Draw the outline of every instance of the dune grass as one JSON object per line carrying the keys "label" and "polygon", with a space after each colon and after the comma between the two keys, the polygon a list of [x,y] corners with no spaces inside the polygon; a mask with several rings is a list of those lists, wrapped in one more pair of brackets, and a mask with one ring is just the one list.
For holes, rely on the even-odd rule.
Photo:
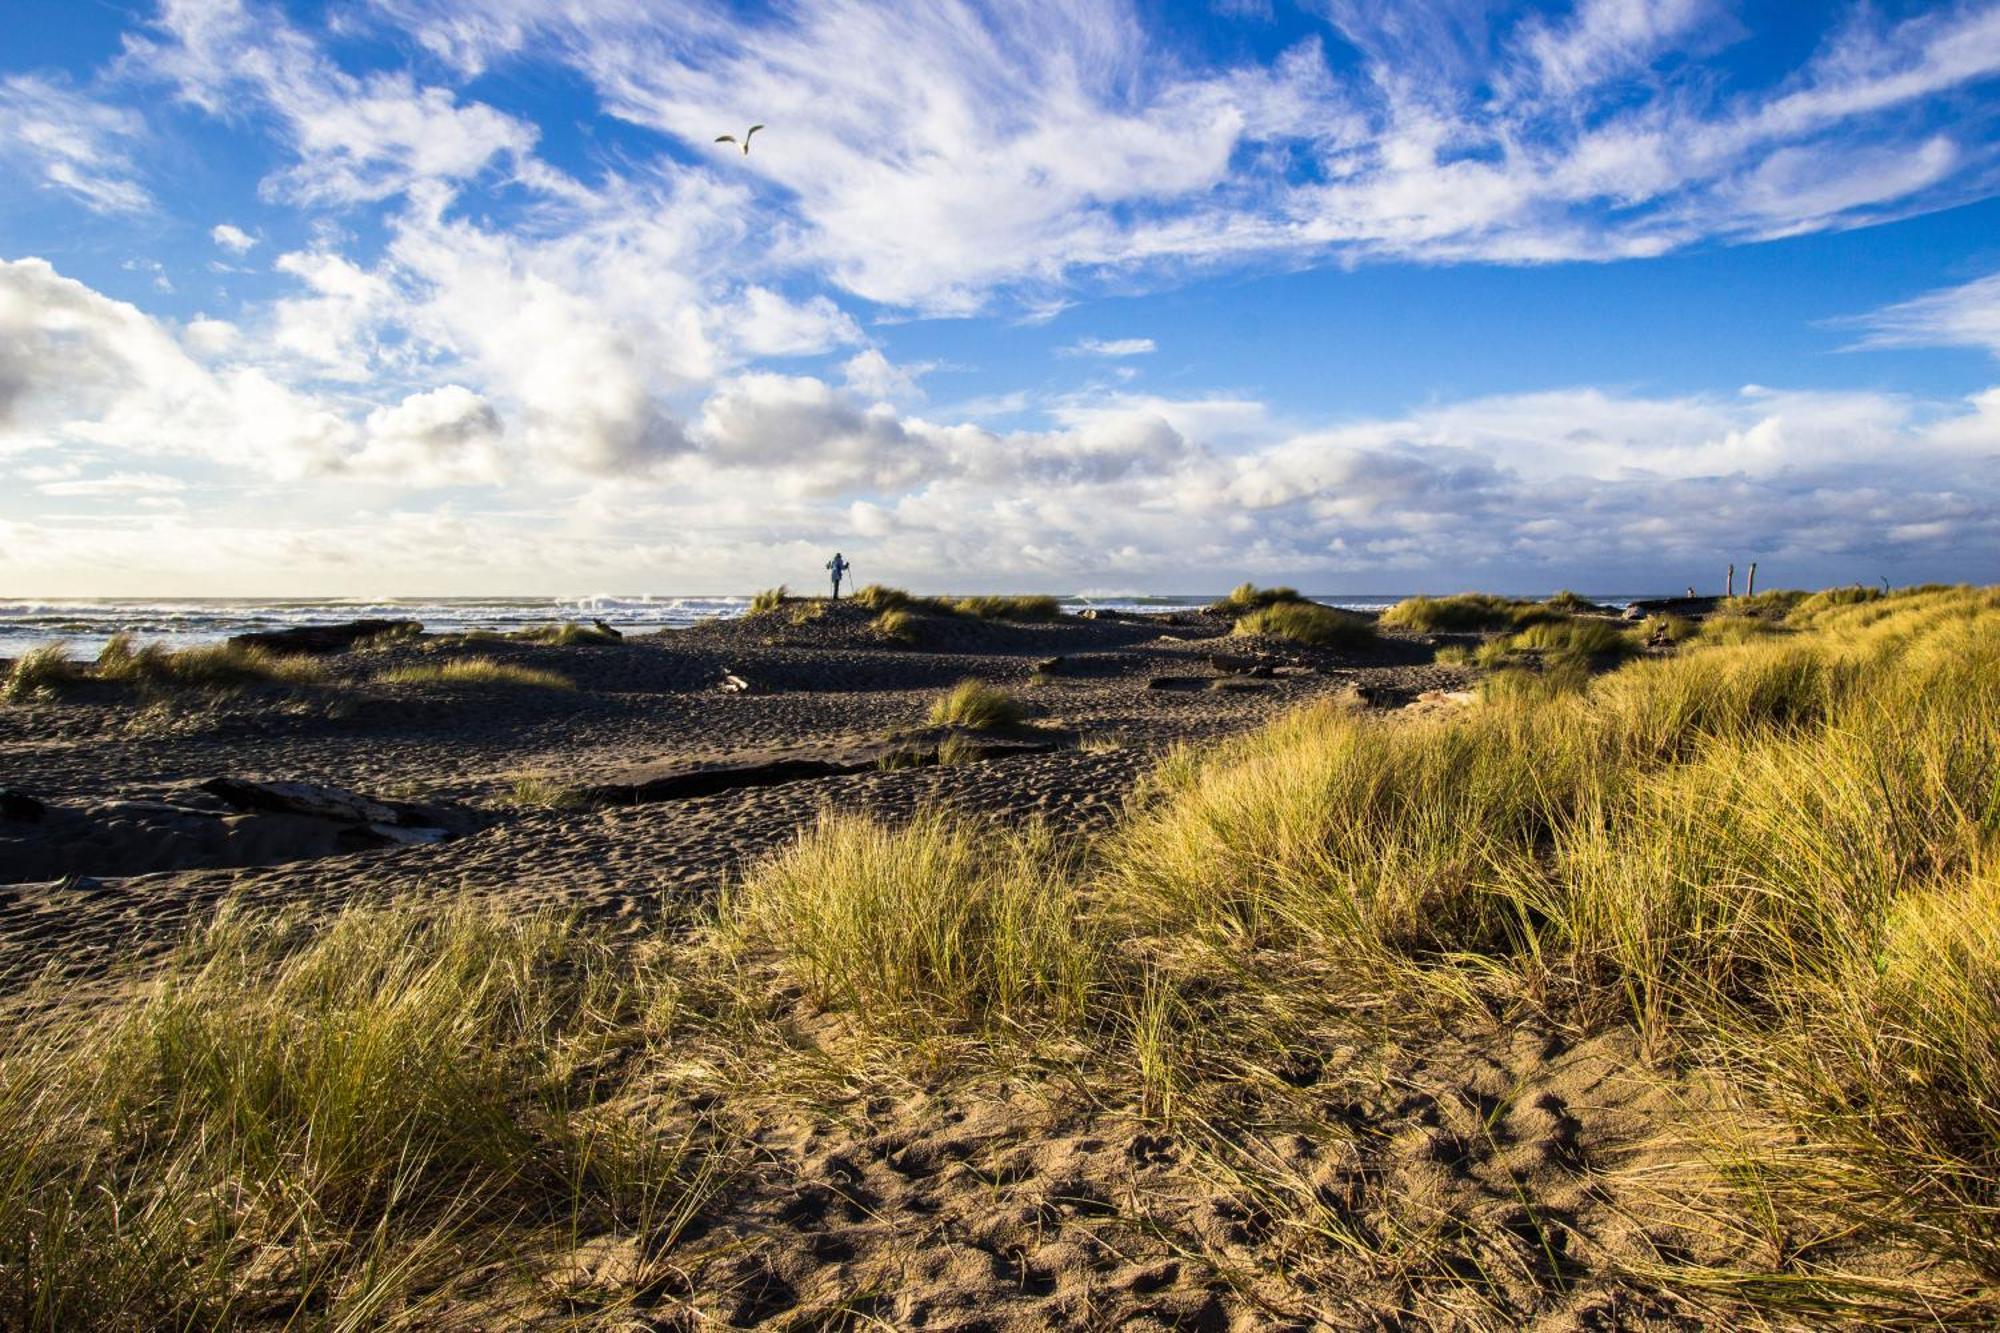
{"label": "dune grass", "polygon": [[959,726],[977,731],[1016,725],[1026,718],[1026,709],[1016,697],[1007,690],[976,680],[964,680],[937,699],[930,710],[929,721],[932,726]]}
{"label": "dune grass", "polygon": [[617,1058],[645,1044],[655,982],[562,917],[436,905],[349,910],[315,934],[225,914],[192,941],[158,979],[104,1022],[9,1025],[0,1045],[0,1325],[18,1329],[423,1326],[497,1259],[530,1279],[566,1235],[607,1233],[640,1239],[655,1268],[726,1177],[726,1162],[695,1123],[663,1120],[624,1097]]}
{"label": "dune grass", "polygon": [[1377,637],[1373,623],[1367,618],[1309,602],[1277,602],[1252,610],[1238,619],[1232,632],[1237,635],[1278,637],[1307,646],[1340,649],[1356,649],[1372,643]]}
{"label": "dune grass", "polygon": [[908,645],[916,645],[923,641],[922,625],[918,618],[905,608],[892,608],[880,612],[871,623],[871,628],[882,637]]}
{"label": "dune grass", "polygon": [[1032,622],[1054,620],[1062,614],[1059,598],[1047,595],[989,595],[950,597],[928,597],[913,595],[905,590],[871,583],[857,590],[850,599],[865,609],[884,614],[899,612],[906,614],[925,612],[940,615],[969,617],[981,619]]}
{"label": "dune grass", "polygon": [[509,636],[518,640],[556,647],[566,647],[579,644],[588,645],[602,645],[617,644],[623,641],[619,634],[571,621],[520,630]]}
{"label": "dune grass", "polygon": [[1544,600],[1542,605],[1554,611],[1567,615],[1584,614],[1599,610],[1598,604],[1569,589],[1562,589]]}
{"label": "dune grass", "polygon": [[1460,632],[1509,628],[1554,612],[1538,604],[1486,594],[1466,593],[1443,597],[1418,596],[1406,599],[1387,609],[1380,618],[1380,625],[1421,633],[1444,631]]}
{"label": "dune grass", "polygon": [[1210,604],[1207,609],[1216,613],[1239,617],[1261,609],[1288,603],[1307,604],[1307,600],[1291,587],[1279,586],[1261,589],[1249,581],[1237,586],[1227,595]]}
{"label": "dune grass", "polygon": [[276,655],[260,648],[224,643],[172,649],[157,641],[136,647],[131,635],[120,633],[109,639],[96,661],[95,674],[99,679],[144,687],[171,688],[219,688],[270,683],[301,685],[323,683],[330,674],[325,664],[312,657]]}
{"label": "dune grass", "polygon": [[787,586],[782,584],[775,587],[759,591],[751,599],[747,614],[754,616],[775,612],[783,606],[789,595]]}
{"label": "dune grass", "polygon": [[310,657],[273,654],[260,648],[221,643],[174,649],[159,641],[138,645],[130,633],[113,634],[90,667],[69,659],[66,643],[52,643],[23,654],[0,687],[0,699],[17,700],[50,695],[90,679],[145,690],[223,690],[256,685],[314,685],[326,683],[332,675],[324,663]]}
{"label": "dune grass", "polygon": [[13,663],[4,682],[0,684],[0,700],[16,702],[56,696],[62,691],[87,679],[87,674],[78,663],[70,659],[68,642],[58,640],[26,651]]}
{"label": "dune grass", "polygon": [[978,618],[1030,622],[1055,620],[1061,613],[1060,601],[1053,595],[1016,595],[969,596],[945,599],[945,604],[953,611]]}
{"label": "dune grass", "polygon": [[874,1031],[917,1037],[943,1032],[1016,1028],[1040,1022],[1080,1022],[1097,968],[1096,943],[1081,915],[1071,865],[1041,826],[1006,831],[927,810],[899,828],[851,817],[828,816],[754,871],[722,908],[722,929],[740,943],[772,951],[819,1005],[850,1011]]}
{"label": "dune grass", "polygon": [[576,688],[570,678],[553,671],[500,662],[491,658],[474,656],[438,663],[410,664],[379,673],[374,679],[380,684],[515,687],[561,690]]}

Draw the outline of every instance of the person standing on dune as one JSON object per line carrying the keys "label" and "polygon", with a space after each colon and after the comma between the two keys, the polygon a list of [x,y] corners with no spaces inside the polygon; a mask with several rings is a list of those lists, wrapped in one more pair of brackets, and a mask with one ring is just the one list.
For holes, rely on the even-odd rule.
{"label": "person standing on dune", "polygon": [[832,600],[838,601],[840,593],[840,588],[843,578],[851,567],[849,563],[845,561],[841,553],[837,552],[825,567],[830,571],[832,584]]}

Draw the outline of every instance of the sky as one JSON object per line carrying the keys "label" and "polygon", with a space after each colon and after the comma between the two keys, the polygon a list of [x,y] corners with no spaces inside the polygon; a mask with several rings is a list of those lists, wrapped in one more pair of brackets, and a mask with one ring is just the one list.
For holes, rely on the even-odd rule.
{"label": "sky", "polygon": [[2000,2],[1224,0],[1172,3],[832,0],[0,0],[0,596],[560,595],[816,588],[836,548],[863,579],[943,591],[1186,592],[1278,581],[1325,593],[1719,590],[1725,564],[1759,561],[1762,586],[2000,579]]}

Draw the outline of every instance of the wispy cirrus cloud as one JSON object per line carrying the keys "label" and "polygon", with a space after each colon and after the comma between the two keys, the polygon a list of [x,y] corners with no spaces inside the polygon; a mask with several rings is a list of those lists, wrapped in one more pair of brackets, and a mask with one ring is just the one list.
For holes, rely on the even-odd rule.
{"label": "wispy cirrus cloud", "polygon": [[1864,348],[1966,346],[1982,348],[2000,358],[2000,272],[1956,286],[1936,290],[1842,323],[1865,330],[1856,345]]}
{"label": "wispy cirrus cloud", "polygon": [[1997,165],[1985,115],[1944,114],[1936,99],[2000,73],[2000,7],[1963,3],[1893,22],[1857,6],[1806,61],[1757,88],[1724,92],[1701,61],[1745,32],[1720,2],[1585,0],[1564,18],[1493,16],[1473,5],[1415,8],[1388,0],[1326,0],[1324,28],[1269,63],[1218,66],[1165,44],[1134,8],[1109,0],[1053,8],[839,3],[779,6],[760,23],[700,2],[664,9],[603,2],[551,7],[510,0],[373,0],[376,7],[467,73],[501,61],[553,58],[585,74],[614,113],[701,148],[719,121],[769,121],[758,153],[726,165],[768,187],[761,205],[786,209],[797,229],[790,246],[855,295],[940,313],[976,310],[1000,289],[1029,305],[1077,279],[1287,255],[1518,263],[1654,255],[1702,240],[1745,240],[1844,226],[1963,199],[1991,186]]}
{"label": "wispy cirrus cloud", "polygon": [[1156,342],[1150,338],[1130,338],[1106,340],[1092,337],[1087,337],[1058,349],[1058,355],[1081,357],[1124,358],[1151,354],[1157,350]]}
{"label": "wispy cirrus cloud", "polygon": [[25,74],[0,78],[0,158],[12,158],[43,187],[67,193],[94,212],[113,214],[139,212],[152,206],[152,197],[140,181],[131,146],[144,135],[143,121],[134,111],[91,97],[58,80]]}

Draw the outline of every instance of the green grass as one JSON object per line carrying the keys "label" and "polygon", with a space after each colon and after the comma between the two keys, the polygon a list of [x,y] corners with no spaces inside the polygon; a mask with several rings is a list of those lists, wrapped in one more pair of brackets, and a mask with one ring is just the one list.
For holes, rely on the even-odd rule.
{"label": "green grass", "polygon": [[1010,691],[976,680],[965,680],[935,700],[929,714],[929,723],[934,726],[953,725],[975,730],[985,730],[1016,725],[1026,717],[1026,709]]}
{"label": "green grass", "polygon": [[1292,603],[1305,604],[1307,600],[1291,587],[1259,588],[1248,581],[1235,588],[1224,597],[1210,604],[1208,609],[1217,613],[1239,617],[1258,610],[1278,605]]}
{"label": "green grass", "polygon": [[565,690],[574,689],[574,683],[567,677],[553,671],[500,662],[487,657],[465,657],[441,663],[412,664],[394,668],[376,675],[377,683],[396,685],[494,686]]}
{"label": "green grass", "polygon": [[557,624],[530,628],[515,632],[511,638],[553,647],[566,647],[579,644],[590,645],[604,645],[622,643],[622,638],[617,634],[575,622],[564,622]]}
{"label": "green grass", "polygon": [[26,651],[14,663],[0,689],[0,699],[18,702],[54,696],[87,678],[80,665],[70,659],[68,642],[56,641]]}
{"label": "green grass", "polygon": [[1563,589],[1544,600],[1543,605],[1553,611],[1567,615],[1584,614],[1598,611],[1598,605],[1574,591]]}
{"label": "green grass", "polygon": [[1239,635],[1283,638],[1306,646],[1340,649],[1363,648],[1377,639],[1374,624],[1367,618],[1309,602],[1278,602],[1249,612],[1237,620],[1232,633]]}
{"label": "green grass", "polygon": [[629,1236],[644,1245],[653,1271],[727,1177],[727,1162],[696,1123],[663,1118],[628,1096],[616,1062],[643,1046],[656,982],[560,916],[432,905],[350,910],[316,933],[224,913],[138,995],[94,1022],[8,1024],[0,1043],[0,1325],[20,1329],[422,1326],[430,1322],[495,1259],[536,1277],[561,1234]]}

